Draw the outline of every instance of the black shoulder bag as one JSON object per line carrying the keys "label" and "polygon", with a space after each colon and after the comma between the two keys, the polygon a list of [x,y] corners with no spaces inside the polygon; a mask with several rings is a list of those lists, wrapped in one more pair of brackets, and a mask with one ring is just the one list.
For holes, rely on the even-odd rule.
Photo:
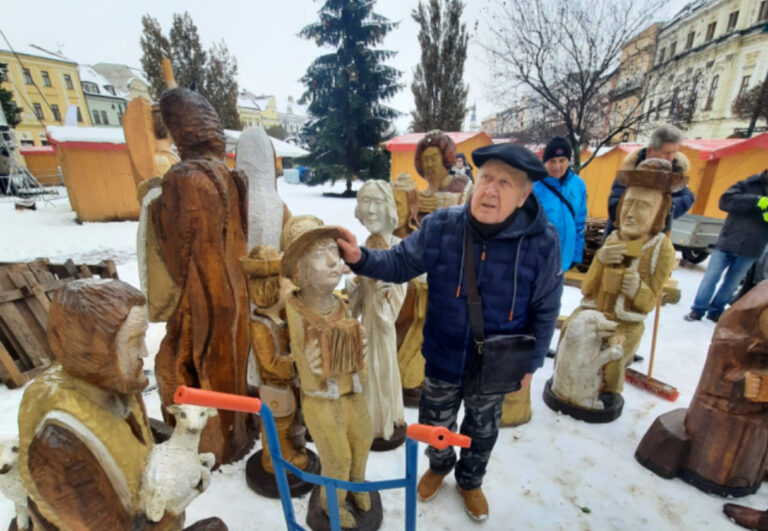
{"label": "black shoulder bag", "polygon": [[475,343],[475,358],[470,365],[471,369],[470,380],[477,385],[479,394],[505,394],[521,389],[521,380],[530,371],[531,358],[537,338],[525,334],[485,336],[482,300],[479,295],[474,261],[472,241],[469,228],[465,228],[464,270],[469,324]]}

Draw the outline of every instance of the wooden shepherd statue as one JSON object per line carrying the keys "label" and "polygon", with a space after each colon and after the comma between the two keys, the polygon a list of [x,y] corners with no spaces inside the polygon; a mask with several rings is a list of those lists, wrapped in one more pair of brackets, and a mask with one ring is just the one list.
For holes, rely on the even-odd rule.
{"label": "wooden shepherd statue", "polygon": [[[361,317],[366,332],[368,349],[367,384],[364,390],[365,399],[372,421],[374,441],[372,450],[389,450],[403,443],[406,435],[401,380],[397,357],[396,333],[394,323],[402,305],[405,294],[405,284],[394,284],[362,277],[349,278],[346,284],[352,316]],[[391,187],[381,181],[368,181],[358,190],[355,216],[371,233],[365,245],[370,248],[387,249],[401,240],[392,233],[397,223],[397,212]]]}
{"label": "wooden shepherd statue", "polygon": [[589,422],[609,422],[619,417],[623,407],[622,393],[625,366],[631,361],[638,348],[644,329],[644,318],[654,308],[673,267],[675,251],[669,238],[664,231],[671,203],[671,193],[685,186],[687,178],[671,171],[671,163],[658,159],[648,159],[632,170],[618,172],[617,179],[627,187],[618,205],[617,230],[609,236],[590,266],[582,284],[583,299],[580,307],[569,318],[562,328],[553,377],[545,386],[544,399],[551,408]]}
{"label": "wooden shepherd statue", "polygon": [[[343,266],[336,241],[342,234],[339,228],[322,226],[322,222],[310,216],[290,220],[284,231],[286,249],[281,266],[282,274],[293,282],[298,291],[287,300],[286,308],[292,355],[296,363],[302,393],[302,410],[307,427],[317,448],[324,476],[358,482],[364,481],[367,459],[373,437],[370,417],[364,399],[363,390],[366,383],[364,331],[360,323],[350,316],[342,300],[333,293],[341,278]],[[381,522],[381,503],[378,493],[349,493],[350,504],[345,490],[339,489],[337,493],[342,528],[377,529]],[[307,522],[312,529],[327,528],[328,510],[325,489],[316,488],[311,496]]]}
{"label": "wooden shepherd statue", "polygon": [[665,478],[680,477],[701,490],[724,496],[740,497],[755,493],[762,484],[768,463],[768,388],[768,281],[763,281],[741,298],[722,315],[717,323],[698,387],[688,409],[676,409],[658,417],[643,438],[634,455],[643,466]]}
{"label": "wooden shepherd statue", "polygon": [[[238,172],[229,170],[223,159],[225,142],[217,114],[208,102],[196,92],[183,88],[175,88],[165,92],[159,99],[163,120],[175,141],[183,159],[163,177],[162,195],[151,204],[150,211],[160,256],[174,284],[179,288],[178,301],[167,321],[166,332],[155,361],[156,376],[166,422],[173,424],[174,419],[166,411],[178,386],[183,385],[204,389],[244,395],[247,389],[248,329],[248,304],[245,280],[239,259],[247,254],[247,183]],[[247,427],[245,413],[223,411],[217,417],[210,418],[200,441],[200,452],[213,452],[219,464],[236,460],[248,452],[253,438]]]}

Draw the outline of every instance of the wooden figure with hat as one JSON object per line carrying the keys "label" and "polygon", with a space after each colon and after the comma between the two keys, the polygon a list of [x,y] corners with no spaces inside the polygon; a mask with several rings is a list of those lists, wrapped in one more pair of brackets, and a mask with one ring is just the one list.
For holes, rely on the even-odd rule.
{"label": "wooden figure with hat", "polygon": [[627,188],[619,204],[617,220],[619,230],[610,235],[592,263],[582,284],[583,299],[581,305],[564,324],[558,346],[553,377],[545,386],[544,399],[551,408],[588,422],[609,422],[619,417],[623,407],[622,393],[625,368],[636,352],[643,334],[645,317],[656,305],[662,289],[672,270],[675,251],[669,238],[664,231],[671,204],[671,193],[685,186],[688,177],[673,172],[669,162],[659,159],[649,159],[633,170],[619,171],[617,177]]}
{"label": "wooden figure with hat", "polygon": [[[343,266],[336,240],[343,236],[341,229],[333,226],[324,226],[320,220],[311,216],[292,217],[284,229],[285,252],[281,265],[281,273],[296,285],[296,292],[287,299],[286,310],[292,356],[295,361],[301,389],[302,411],[307,428],[317,448],[324,476],[351,481],[364,481],[367,460],[373,438],[371,421],[363,394],[366,378],[365,334],[362,325],[351,317],[343,301],[333,291],[341,278]],[[337,493],[342,528],[377,529],[381,522],[381,502],[378,493],[349,492],[339,489]],[[316,487],[309,502],[307,522],[312,529],[326,528],[328,524],[327,496],[324,488]]]}

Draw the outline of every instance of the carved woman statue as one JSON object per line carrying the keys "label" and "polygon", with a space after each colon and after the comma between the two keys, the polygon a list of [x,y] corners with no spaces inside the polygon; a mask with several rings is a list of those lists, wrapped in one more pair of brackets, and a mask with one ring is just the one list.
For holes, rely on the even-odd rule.
{"label": "carved woman statue", "polygon": [[671,193],[685,186],[687,177],[672,172],[670,162],[658,159],[648,159],[634,170],[620,171],[616,178],[627,187],[618,206],[617,230],[609,236],[591,264],[582,284],[583,299],[580,307],[569,318],[563,327],[556,357],[554,375],[545,389],[545,401],[552,408],[591,422],[609,422],[620,416],[623,405],[622,393],[625,367],[637,351],[643,333],[645,316],[653,310],[673,267],[675,251],[664,230],[672,199]]}
{"label": "carved woman statue", "polygon": [[[239,259],[247,254],[247,184],[240,174],[229,170],[224,161],[224,136],[216,112],[202,96],[188,89],[175,88],[165,92],[160,99],[163,120],[179,148],[182,159],[162,179],[162,195],[149,206],[162,263],[178,290],[177,302],[170,308],[165,335],[156,358],[155,367],[163,410],[173,403],[173,394],[179,385],[244,395],[247,391],[248,327],[249,310],[245,280]],[[199,451],[215,453],[217,463],[228,463],[240,457],[249,449],[254,434],[248,430],[246,413],[222,411],[218,416],[210,419],[202,435]],[[173,417],[166,415],[166,421],[173,424]]]}
{"label": "carved woman statue", "polygon": [[[284,230],[286,249],[281,266],[282,275],[292,280],[298,290],[287,300],[286,311],[289,330],[291,354],[295,360],[302,394],[302,411],[308,429],[317,448],[324,476],[351,481],[364,481],[367,458],[372,440],[371,420],[363,396],[363,390],[366,383],[364,332],[361,324],[350,316],[343,302],[333,292],[341,278],[343,266],[336,241],[342,234],[338,227],[326,227],[316,218],[306,216],[290,219]],[[342,528],[352,528],[372,518],[380,519],[380,499],[376,493],[350,493],[351,505],[347,507],[347,492],[340,488],[337,492]],[[310,527],[317,528],[319,522],[327,522],[328,507],[325,489],[315,489],[311,498],[307,520]]]}
{"label": "carved woman statue", "polygon": [[[405,284],[394,284],[362,277],[347,280],[350,307],[353,317],[362,316],[362,323],[366,332],[368,349],[367,378],[368,383],[364,390],[365,399],[373,426],[374,450],[394,448],[405,440],[405,425],[400,372],[398,366],[396,336],[394,324],[405,297]],[[397,222],[396,206],[390,186],[381,181],[372,180],[365,183],[357,193],[357,206],[354,214],[371,233],[366,243],[367,248],[387,249],[401,240],[392,234]]]}
{"label": "carved woman statue", "polygon": [[[452,139],[441,131],[435,130],[427,133],[419,142],[415,151],[414,162],[417,172],[428,181],[428,189],[417,192],[411,183],[399,179],[392,186],[397,206],[399,220],[395,235],[404,238],[419,228],[423,218],[438,208],[462,204],[468,199],[472,185],[466,176],[454,177],[449,174],[456,158],[456,146]],[[421,354],[421,349],[427,304],[427,289],[426,276],[421,276],[409,282],[406,297],[396,323],[398,358],[402,381],[404,402],[407,407],[418,407],[420,388],[424,378],[424,360]]]}

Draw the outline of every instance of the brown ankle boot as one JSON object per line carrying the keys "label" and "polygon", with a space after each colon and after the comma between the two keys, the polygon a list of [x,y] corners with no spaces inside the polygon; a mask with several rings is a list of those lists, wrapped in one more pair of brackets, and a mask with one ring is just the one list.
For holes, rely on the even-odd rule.
{"label": "brown ankle boot", "polygon": [[420,501],[429,501],[436,495],[440,488],[446,475],[446,474],[441,475],[429,469],[422,477],[419,482],[417,489],[418,497]]}
{"label": "brown ankle boot", "polygon": [[724,505],[723,510],[728,517],[737,524],[743,527],[760,531],[768,531],[768,511],[761,511],[743,506],[729,503]]}
{"label": "brown ankle boot", "polygon": [[477,521],[482,521],[488,518],[489,510],[489,506],[487,500],[480,487],[475,489],[465,490],[457,486],[458,490],[464,501],[466,513],[472,518]]}

